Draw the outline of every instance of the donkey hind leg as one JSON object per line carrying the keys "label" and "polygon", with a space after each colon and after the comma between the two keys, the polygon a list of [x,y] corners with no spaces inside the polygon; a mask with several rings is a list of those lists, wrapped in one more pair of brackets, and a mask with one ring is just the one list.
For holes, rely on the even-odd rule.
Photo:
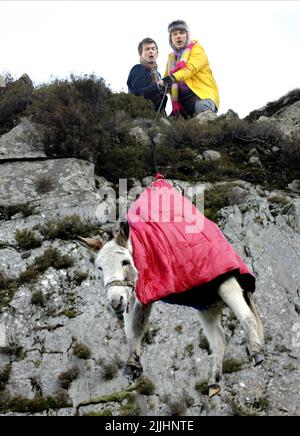
{"label": "donkey hind leg", "polygon": [[262,349],[262,344],[259,336],[257,320],[254,314],[246,302],[243,293],[243,291],[236,279],[233,276],[220,285],[218,292],[223,301],[230,307],[241,323],[247,334],[249,343],[249,349],[251,356],[254,360],[255,365],[261,364],[263,360]]}
{"label": "donkey hind leg", "polygon": [[213,364],[210,376],[208,383],[209,391],[209,397],[219,394],[220,390],[219,382],[221,378],[222,374],[222,364],[226,346],[226,340],[224,331],[221,322],[222,313],[223,305],[223,301],[216,306],[211,307],[207,310],[199,313],[204,333],[208,340],[212,353]]}
{"label": "donkey hind leg", "polygon": [[151,304],[147,305],[143,305],[136,299],[131,306],[131,309],[128,313],[124,313],[124,318],[125,332],[127,340],[129,347],[129,355],[126,364],[125,369],[125,373],[129,378],[133,380],[137,378],[142,374],[143,370],[142,366],[140,362],[141,348],[141,344],[143,337],[149,326],[149,318],[151,310]]}

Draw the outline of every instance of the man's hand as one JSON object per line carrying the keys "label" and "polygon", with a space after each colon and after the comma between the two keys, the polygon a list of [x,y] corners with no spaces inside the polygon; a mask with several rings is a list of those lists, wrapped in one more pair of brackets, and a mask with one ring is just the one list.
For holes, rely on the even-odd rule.
{"label": "man's hand", "polygon": [[170,75],[162,79],[164,83],[164,86],[171,87],[174,82],[175,84],[175,77],[172,75]]}
{"label": "man's hand", "polygon": [[160,80],[159,79],[158,85],[160,89],[166,89],[164,88],[170,89],[173,83],[175,83],[175,77],[170,75]]}

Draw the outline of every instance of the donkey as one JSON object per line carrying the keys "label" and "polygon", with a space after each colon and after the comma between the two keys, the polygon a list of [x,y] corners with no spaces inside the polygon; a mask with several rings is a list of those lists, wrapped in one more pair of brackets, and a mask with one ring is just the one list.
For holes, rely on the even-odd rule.
{"label": "donkey", "polygon": [[[132,246],[129,227],[128,223],[121,223],[117,236],[106,243],[95,239],[78,237],[78,239],[97,254],[95,261],[95,267],[101,271],[108,302],[114,314],[119,318],[123,317],[126,337],[129,347],[129,353],[125,368],[125,374],[134,379],[140,376],[144,370],[140,362],[141,344],[144,334],[149,330],[149,319],[152,304],[143,305],[136,297],[135,290],[138,274],[132,255]],[[218,285],[215,294],[215,301],[205,310],[199,312],[200,320],[211,349],[213,362],[208,383],[209,391],[209,397],[219,394],[220,390],[219,382],[222,375],[222,364],[226,345],[225,334],[221,323],[222,311],[225,304],[229,306],[243,326],[248,338],[248,349],[256,367],[264,361],[262,349],[264,339],[262,323],[254,303],[251,291],[246,296],[236,277],[229,274]],[[196,297],[199,299],[199,292]]]}

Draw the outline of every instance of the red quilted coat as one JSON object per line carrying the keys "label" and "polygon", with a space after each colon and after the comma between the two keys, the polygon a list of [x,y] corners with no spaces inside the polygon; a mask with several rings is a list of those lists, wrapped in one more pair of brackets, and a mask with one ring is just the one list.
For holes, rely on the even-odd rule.
{"label": "red quilted coat", "polygon": [[216,224],[203,216],[191,203],[164,180],[158,176],[156,180],[145,190],[128,211],[128,220],[130,227],[134,261],[139,273],[136,293],[139,300],[144,304],[162,299],[170,295],[184,292],[195,288],[201,292],[201,287],[229,272],[234,271],[238,274],[248,291],[255,291],[255,278],[243,261],[226,239]]}

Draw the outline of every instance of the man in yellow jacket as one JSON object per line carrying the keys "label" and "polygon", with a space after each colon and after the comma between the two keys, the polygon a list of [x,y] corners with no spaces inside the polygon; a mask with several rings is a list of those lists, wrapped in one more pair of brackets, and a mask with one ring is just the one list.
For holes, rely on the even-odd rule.
{"label": "man in yellow jacket", "polygon": [[177,20],[169,24],[168,28],[169,34],[169,42],[174,51],[169,54],[168,61],[164,78],[158,82],[161,87],[168,86],[170,90],[172,105],[172,115],[176,117],[180,114],[184,116],[194,116],[205,111],[217,112],[219,105],[219,94],[217,85],[210,68],[208,58],[202,46],[195,40],[191,40],[189,29],[185,21]]}

